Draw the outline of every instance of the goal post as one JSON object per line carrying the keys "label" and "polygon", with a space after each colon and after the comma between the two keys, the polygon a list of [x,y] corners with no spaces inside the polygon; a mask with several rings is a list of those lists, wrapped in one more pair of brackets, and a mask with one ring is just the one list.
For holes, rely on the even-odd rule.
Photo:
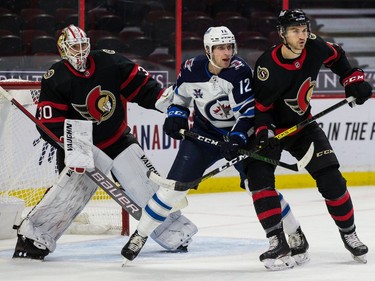
{"label": "goal post", "polygon": [[[32,207],[36,205],[50,186],[52,186],[58,175],[56,164],[56,149],[41,138],[34,124],[18,109],[10,103],[7,99],[0,95],[0,214],[0,239],[15,236],[15,231],[10,230],[14,223],[18,223]],[[82,212],[73,223],[66,233],[81,234],[99,234],[104,233],[129,235],[129,215],[101,189],[100,187]],[[0,86],[6,90],[34,116],[40,93],[40,82],[12,79],[0,81]]]}

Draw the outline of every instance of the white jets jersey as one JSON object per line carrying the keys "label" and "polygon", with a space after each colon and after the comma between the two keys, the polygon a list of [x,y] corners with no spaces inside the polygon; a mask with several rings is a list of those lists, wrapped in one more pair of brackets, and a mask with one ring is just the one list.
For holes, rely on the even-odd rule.
{"label": "white jets jersey", "polygon": [[[177,81],[174,87],[175,94],[173,100],[173,104],[177,104],[186,107],[194,107],[194,114],[208,122],[217,128],[232,128],[232,131],[238,131],[247,132],[253,124],[254,110],[254,100],[252,88],[252,71],[249,65],[241,58],[234,56],[231,61],[230,67],[222,70],[219,75],[213,75],[208,70],[208,58],[202,55],[185,61],[182,65]],[[237,123],[243,123],[237,128]],[[232,127],[236,124],[236,130]]]}

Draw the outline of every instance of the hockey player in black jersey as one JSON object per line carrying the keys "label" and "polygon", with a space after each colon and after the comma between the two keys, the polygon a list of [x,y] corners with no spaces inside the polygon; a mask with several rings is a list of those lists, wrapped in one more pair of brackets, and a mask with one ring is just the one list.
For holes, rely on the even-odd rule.
{"label": "hockey player in black jersey", "polygon": [[[136,103],[144,108],[164,112],[170,103],[168,99],[172,93],[172,88],[163,89],[143,67],[110,50],[90,51],[90,41],[83,30],[73,25],[63,29],[58,39],[57,44],[62,60],[56,63],[44,74],[41,85],[41,91],[36,116],[56,137],[61,138],[66,132],[64,123],[68,120],[81,121],[82,126],[89,124],[92,133],[82,132],[92,138],[92,150],[89,143],[87,150],[82,144],[85,154],[81,156],[90,156],[93,149],[95,166],[106,174],[111,173],[124,188],[126,194],[143,208],[159,187],[148,180],[146,173],[152,166],[145,156],[144,152],[130,131],[125,119],[124,101]],[[56,242],[93,195],[97,187],[79,167],[65,167],[68,151],[60,148],[48,135],[38,128],[42,137],[58,149],[57,161],[60,169],[59,178],[37,205],[22,222],[18,228],[18,239],[13,258],[42,259],[56,248]],[[174,215],[173,220],[168,220],[168,226],[162,228],[166,231],[163,237],[154,240],[170,251],[182,245],[195,234],[196,226],[179,212]],[[187,239],[183,240],[171,237],[169,226],[186,234]],[[174,218],[184,222],[183,227],[175,227]],[[164,237],[167,241],[160,241]]]}
{"label": "hockey player in black jersey", "polygon": [[[237,45],[233,33],[225,26],[209,27],[204,36],[203,41],[205,54],[189,59],[182,63],[181,70],[174,88],[173,104],[167,109],[167,117],[164,123],[164,132],[173,138],[182,139],[180,129],[189,130],[188,118],[190,114],[189,107],[194,106],[193,123],[191,131],[212,139],[223,140],[228,136],[229,140],[223,149],[203,142],[187,138],[182,140],[178,153],[168,175],[169,179],[187,182],[200,178],[208,167],[225,157],[230,160],[236,156],[237,147],[245,145],[248,137],[253,131],[254,101],[252,87],[252,70],[244,60],[236,55],[237,51]],[[168,190],[161,187],[148,203],[145,209],[145,215],[141,218],[136,231],[131,237],[123,249],[123,255],[128,260],[132,260],[137,256],[150,233],[163,222],[179,197],[185,196],[187,192]],[[309,261],[308,251],[308,244],[299,224],[292,212],[288,204],[279,193],[279,201],[282,206],[283,220],[286,231],[289,235],[293,254],[300,264]],[[236,167],[242,180],[246,179],[241,162]],[[158,232],[154,231],[151,236]]]}
{"label": "hockey player in black jersey", "polygon": [[[318,190],[324,198],[329,213],[337,226],[343,242],[356,261],[365,262],[368,249],[358,238],[354,219],[354,210],[345,180],[339,170],[339,163],[329,142],[322,129],[314,122],[294,134],[284,138],[280,141],[276,140],[273,136],[311,117],[311,107],[310,102],[320,68],[324,65],[340,77],[340,82],[345,88],[345,95],[356,97],[355,104],[360,105],[371,97],[372,91],[370,84],[365,81],[363,70],[351,66],[346,57],[344,51],[339,45],[326,42],[311,32],[309,19],[301,9],[280,11],[277,29],[282,43],[264,52],[258,59],[255,66],[254,87],[256,108],[255,113],[255,144],[263,154],[274,159],[279,159],[283,149],[299,160],[306,152],[312,141],[315,146],[315,154],[306,168],[309,173],[316,182]],[[275,187],[275,167],[266,163],[246,158],[246,169],[256,211],[261,224],[265,231],[270,243],[270,248],[260,256],[260,260],[268,267],[272,269],[277,261],[290,252],[282,227],[280,212],[273,212],[280,209],[280,205]]]}

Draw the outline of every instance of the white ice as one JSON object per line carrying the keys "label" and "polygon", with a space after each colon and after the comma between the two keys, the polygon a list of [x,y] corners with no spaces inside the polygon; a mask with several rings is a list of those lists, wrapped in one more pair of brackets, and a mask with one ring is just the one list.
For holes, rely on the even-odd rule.
{"label": "white ice", "polygon": [[[337,228],[328,214],[323,200],[317,190],[312,188],[280,190],[291,205],[293,211],[300,221],[309,242],[311,261],[307,264],[283,271],[272,272],[265,269],[259,259],[259,255],[268,248],[268,242],[256,217],[250,197],[244,192],[195,195],[189,195],[189,205],[183,212],[198,225],[199,231],[190,247],[188,253],[168,253],[150,239],[138,257],[124,268],[121,267],[122,259],[120,252],[129,237],[109,236],[63,235],[59,241],[57,249],[47,257],[44,262],[26,261],[16,261],[11,259],[16,239],[0,240],[0,281],[16,280],[29,281],[64,281],[68,280],[91,281],[104,281],[168,280],[189,281],[210,280],[221,281],[258,280],[297,281],[310,280],[331,280],[344,281],[375,280],[375,226],[374,222],[375,212],[375,187],[349,187],[355,209],[355,216],[358,236],[369,247],[368,264],[360,264],[353,261],[350,254],[344,247]],[[135,222],[131,221],[132,232],[136,226]]]}

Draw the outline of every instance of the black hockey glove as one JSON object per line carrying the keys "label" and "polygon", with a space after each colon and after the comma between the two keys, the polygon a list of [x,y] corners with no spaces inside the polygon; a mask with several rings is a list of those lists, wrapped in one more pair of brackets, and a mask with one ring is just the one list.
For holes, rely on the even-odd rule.
{"label": "black hockey glove", "polygon": [[[357,68],[353,68],[342,78],[340,80],[341,84],[345,87],[345,93],[346,97],[352,96],[356,98],[355,103],[356,104],[361,105],[372,96],[372,88],[370,84],[364,80],[365,76],[365,75],[362,69]],[[350,103],[351,108],[353,105]]]}
{"label": "black hockey glove", "polygon": [[279,149],[280,145],[280,143],[278,139],[274,137],[274,133],[271,129],[270,131],[266,126],[262,127],[259,127],[256,131],[255,136],[256,136],[255,140],[255,144],[258,149],[260,149],[259,154],[266,155],[271,155],[273,150]]}
{"label": "black hockey glove", "polygon": [[231,132],[229,136],[229,140],[228,141],[223,143],[221,147],[221,152],[225,159],[229,161],[238,156],[239,155],[238,151],[239,149],[244,147],[246,143],[247,139],[247,135],[239,132]]}
{"label": "black hockey glove", "polygon": [[163,128],[166,134],[171,137],[178,140],[182,139],[182,137],[179,132],[180,129],[190,130],[189,129],[188,119],[190,114],[190,110],[188,108],[178,105],[173,104],[168,107],[167,112],[167,118],[166,118],[164,123]]}

